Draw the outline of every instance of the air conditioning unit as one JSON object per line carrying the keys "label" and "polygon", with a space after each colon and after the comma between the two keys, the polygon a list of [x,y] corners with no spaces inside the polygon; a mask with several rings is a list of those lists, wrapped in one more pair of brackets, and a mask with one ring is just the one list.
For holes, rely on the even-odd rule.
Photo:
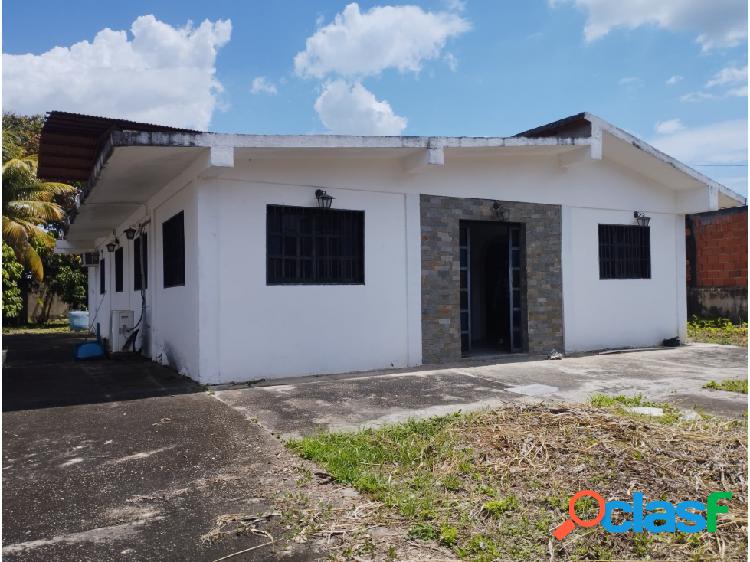
{"label": "air conditioning unit", "polygon": [[134,320],[134,312],[131,310],[114,310],[111,312],[110,341],[111,351],[115,353],[119,352],[128,351],[124,347],[128,338],[131,334],[133,330]]}
{"label": "air conditioning unit", "polygon": [[83,266],[90,267],[94,267],[99,265],[99,257],[98,253],[94,252],[88,252],[80,255],[81,261]]}

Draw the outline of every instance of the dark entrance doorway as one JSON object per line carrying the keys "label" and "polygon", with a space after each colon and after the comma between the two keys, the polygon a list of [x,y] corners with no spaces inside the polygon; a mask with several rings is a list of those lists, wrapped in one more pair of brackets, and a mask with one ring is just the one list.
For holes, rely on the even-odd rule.
{"label": "dark entrance doorway", "polygon": [[461,221],[460,226],[460,298],[461,350],[463,355],[475,355],[517,352],[522,350],[521,307],[521,225],[510,223],[493,222]]}

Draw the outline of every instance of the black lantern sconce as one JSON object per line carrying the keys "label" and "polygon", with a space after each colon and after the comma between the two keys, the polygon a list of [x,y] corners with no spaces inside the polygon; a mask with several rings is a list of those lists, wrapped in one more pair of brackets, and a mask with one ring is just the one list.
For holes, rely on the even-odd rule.
{"label": "black lantern sconce", "polygon": [[495,216],[497,220],[503,221],[507,219],[507,212],[505,208],[501,204],[499,201],[494,201],[492,205],[492,209]]}
{"label": "black lantern sconce", "polygon": [[327,209],[331,208],[332,202],[334,197],[330,196],[326,191],[318,188],[315,192],[315,195],[317,202],[318,207]]}
{"label": "black lantern sconce", "polygon": [[119,240],[115,239],[115,240],[110,242],[106,244],[106,248],[109,253],[113,253],[119,244]]}
{"label": "black lantern sconce", "polygon": [[649,226],[650,221],[650,217],[646,216],[644,212],[634,211],[634,217],[636,220],[638,226],[645,227]]}
{"label": "black lantern sconce", "polygon": [[135,237],[136,231],[137,233],[136,229],[131,226],[124,230],[124,234],[128,240],[133,240]]}

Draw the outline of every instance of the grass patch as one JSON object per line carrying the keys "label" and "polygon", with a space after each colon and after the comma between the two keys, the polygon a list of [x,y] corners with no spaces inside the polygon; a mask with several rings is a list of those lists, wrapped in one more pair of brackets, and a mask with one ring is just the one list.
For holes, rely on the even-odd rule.
{"label": "grass patch", "polygon": [[17,335],[40,334],[74,333],[70,330],[68,320],[64,319],[53,320],[45,324],[32,324],[21,326],[9,326],[3,325],[2,330],[2,335]]}
{"label": "grass patch", "polygon": [[[646,417],[660,423],[674,423],[680,421],[680,414],[679,410],[670,404],[666,403],[649,401],[639,394],[634,396],[618,395],[595,394],[589,399],[589,403],[595,407],[609,409],[614,412],[624,416],[629,416],[637,418],[642,418]],[[653,407],[660,408],[664,411],[664,416],[656,417],[630,412],[625,409],[629,407]]]}
{"label": "grass patch", "polygon": [[701,318],[694,316],[689,320],[687,327],[688,337],[691,341],[727,345],[748,346],[748,324],[744,322],[738,325],[733,324],[730,320],[722,318]]}
{"label": "grass patch", "polygon": [[748,394],[748,379],[729,379],[719,382],[713,381],[713,380],[706,384],[703,388],[715,390],[720,390],[737,393]]}
{"label": "grass patch", "polygon": [[[317,462],[338,481],[352,486],[404,521],[410,539],[443,545],[460,558],[482,562],[498,559],[663,558],[685,559],[717,556],[720,551],[728,558],[744,556],[747,546],[746,512],[747,428],[739,422],[700,420],[688,423],[660,424],[651,418],[614,416],[602,410],[586,407],[551,410],[543,406],[511,406],[503,409],[452,415],[349,433],[326,433],[288,442],[288,446],[303,457]],[[595,489],[606,498],[628,500],[630,491],[641,490],[650,499],[665,499],[674,503],[689,499],[703,501],[712,490],[732,490],[735,494],[729,514],[724,516],[716,534],[700,533],[689,541],[675,534],[652,535],[646,541],[631,534],[609,535],[599,527],[575,531],[575,539],[558,542],[550,539],[552,530],[567,517],[567,500],[576,490]],[[598,406],[617,409],[629,405],[652,405],[641,397],[596,397]],[[577,505],[578,513],[596,512],[597,508],[583,500]]]}

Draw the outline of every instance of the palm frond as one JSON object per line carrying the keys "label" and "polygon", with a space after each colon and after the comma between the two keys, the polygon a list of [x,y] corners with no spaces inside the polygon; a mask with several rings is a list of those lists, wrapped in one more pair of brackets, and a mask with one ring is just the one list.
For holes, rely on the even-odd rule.
{"label": "palm frond", "polygon": [[5,211],[10,217],[19,218],[38,223],[49,223],[63,220],[65,216],[64,210],[56,203],[44,201],[25,200],[17,201],[8,201]]}
{"label": "palm frond", "polygon": [[30,271],[35,279],[40,283],[44,278],[44,270],[41,258],[34,248],[29,244],[25,245],[23,257],[23,262]]}
{"label": "palm frond", "polygon": [[5,242],[14,249],[19,260],[22,260],[22,253],[21,249],[23,245],[28,243],[28,232],[24,225],[5,216],[2,216],[2,237]]}

